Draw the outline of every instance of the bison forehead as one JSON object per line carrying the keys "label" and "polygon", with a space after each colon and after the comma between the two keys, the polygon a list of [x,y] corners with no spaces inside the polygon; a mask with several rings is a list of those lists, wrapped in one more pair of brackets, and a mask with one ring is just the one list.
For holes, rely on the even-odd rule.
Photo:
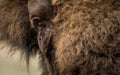
{"label": "bison forehead", "polygon": [[29,1],[28,2],[28,8],[29,12],[30,12],[38,10],[42,11],[42,9],[46,10],[43,8],[47,8],[51,6],[49,2],[46,0],[31,0]]}

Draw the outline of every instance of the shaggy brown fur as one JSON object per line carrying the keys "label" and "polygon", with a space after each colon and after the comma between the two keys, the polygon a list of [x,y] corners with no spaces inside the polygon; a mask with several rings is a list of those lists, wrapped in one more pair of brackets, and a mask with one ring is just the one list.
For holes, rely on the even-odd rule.
{"label": "shaggy brown fur", "polygon": [[[53,21],[55,25],[54,25],[52,33],[53,36],[47,53],[48,53],[49,59],[52,62],[50,63],[54,69],[53,73],[54,72],[59,73],[59,75],[119,75],[120,73],[120,0],[55,0],[54,4],[55,8],[53,13],[57,15],[54,17]],[[30,27],[29,15],[27,9],[27,0],[26,1],[22,0],[1,0],[0,5],[0,40],[6,40],[10,43],[12,43],[9,45],[20,47],[18,48],[24,48],[24,50],[22,49],[22,51],[26,53],[28,57],[33,53],[35,53],[37,50],[33,48],[37,48],[37,40],[36,42],[37,32],[36,33],[35,30]]]}
{"label": "shaggy brown fur", "polygon": [[55,44],[54,45],[56,50],[55,55],[56,62],[59,70],[60,75],[106,75],[119,75],[120,73],[120,48],[120,0],[91,0],[93,1],[89,0],[71,0],[67,1],[61,0],[61,7],[58,12],[57,17],[56,16],[58,26],[57,26],[55,31],[58,33],[54,36],[56,36],[54,39]]}
{"label": "shaggy brown fur", "polygon": [[28,64],[29,59],[28,59],[30,55],[35,53],[37,52],[36,48],[38,48],[37,43],[37,32],[32,28],[31,28],[29,20],[29,14],[27,10],[28,10],[27,7],[27,0],[0,0],[0,40],[3,41],[7,41],[8,45],[9,45],[13,46],[11,47],[12,49],[10,50],[14,51],[14,47],[17,46],[20,50],[21,48],[21,52],[22,54],[24,53],[26,54],[27,62]]}

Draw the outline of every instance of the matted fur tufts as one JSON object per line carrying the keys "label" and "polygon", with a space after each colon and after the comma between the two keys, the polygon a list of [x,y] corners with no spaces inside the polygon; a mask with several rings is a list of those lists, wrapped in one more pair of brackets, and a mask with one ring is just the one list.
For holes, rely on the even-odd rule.
{"label": "matted fur tufts", "polygon": [[[31,27],[29,20],[29,15],[27,9],[28,11],[27,6],[27,0],[0,0],[0,13],[1,11],[0,16],[0,41],[7,42],[7,44],[11,46],[10,51],[11,52],[18,50],[20,50],[21,54],[25,54],[27,59],[27,63],[29,63],[29,57],[37,52],[38,46],[36,40],[37,42],[37,35],[36,31],[32,28]],[[15,49],[13,48],[18,47]]]}

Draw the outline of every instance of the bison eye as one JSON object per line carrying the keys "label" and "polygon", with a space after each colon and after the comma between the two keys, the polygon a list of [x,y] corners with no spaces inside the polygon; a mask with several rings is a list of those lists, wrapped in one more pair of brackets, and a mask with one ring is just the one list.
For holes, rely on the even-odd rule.
{"label": "bison eye", "polygon": [[47,25],[43,22],[42,22],[37,25],[40,27],[45,28],[46,26]]}
{"label": "bison eye", "polygon": [[35,17],[32,19],[32,25],[33,25],[35,29],[39,30],[43,30],[46,26],[46,25],[43,20],[42,22],[39,18]]}
{"label": "bison eye", "polygon": [[39,19],[33,19],[33,25],[36,26],[37,26],[41,23]]}

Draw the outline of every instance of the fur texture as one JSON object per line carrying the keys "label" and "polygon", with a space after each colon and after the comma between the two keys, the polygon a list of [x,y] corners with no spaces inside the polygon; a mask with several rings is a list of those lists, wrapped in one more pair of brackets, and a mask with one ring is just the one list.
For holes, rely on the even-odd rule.
{"label": "fur texture", "polygon": [[[52,32],[53,37],[48,50],[48,54],[49,58],[48,59],[52,62],[50,63],[54,68],[54,73],[55,71],[57,75],[96,75],[119,75],[120,73],[120,0],[53,0],[54,8],[53,15],[54,19],[52,19],[52,20],[54,24]],[[30,26],[29,15],[27,7],[27,0],[1,0],[0,5],[0,40],[5,41],[6,41],[13,47],[17,46],[17,47],[21,48],[21,51],[26,54],[28,60],[30,55],[35,53],[40,50],[36,49],[34,49],[38,47],[36,39],[37,39],[37,32]]]}
{"label": "fur texture", "polygon": [[29,56],[32,55],[37,52],[38,47],[37,42],[37,32],[32,28],[31,28],[29,20],[29,15],[27,7],[27,0],[0,0],[1,1],[0,4],[0,13],[1,11],[0,16],[0,41],[7,41],[7,44],[12,46],[10,50],[12,52],[18,49],[13,49],[16,47],[20,49],[22,54],[25,54],[26,56],[27,62],[29,65]]}
{"label": "fur texture", "polygon": [[56,50],[55,55],[55,57],[59,71],[60,75],[106,75],[119,75],[120,71],[119,67],[120,63],[119,51],[120,51],[120,5],[120,0],[116,1],[117,0],[98,0],[100,1],[94,0],[80,0],[82,1],[77,0],[71,1],[72,0],[67,1],[61,0],[61,7],[58,12],[57,17],[56,16],[58,26],[57,26],[55,31],[57,32],[54,45]]}

